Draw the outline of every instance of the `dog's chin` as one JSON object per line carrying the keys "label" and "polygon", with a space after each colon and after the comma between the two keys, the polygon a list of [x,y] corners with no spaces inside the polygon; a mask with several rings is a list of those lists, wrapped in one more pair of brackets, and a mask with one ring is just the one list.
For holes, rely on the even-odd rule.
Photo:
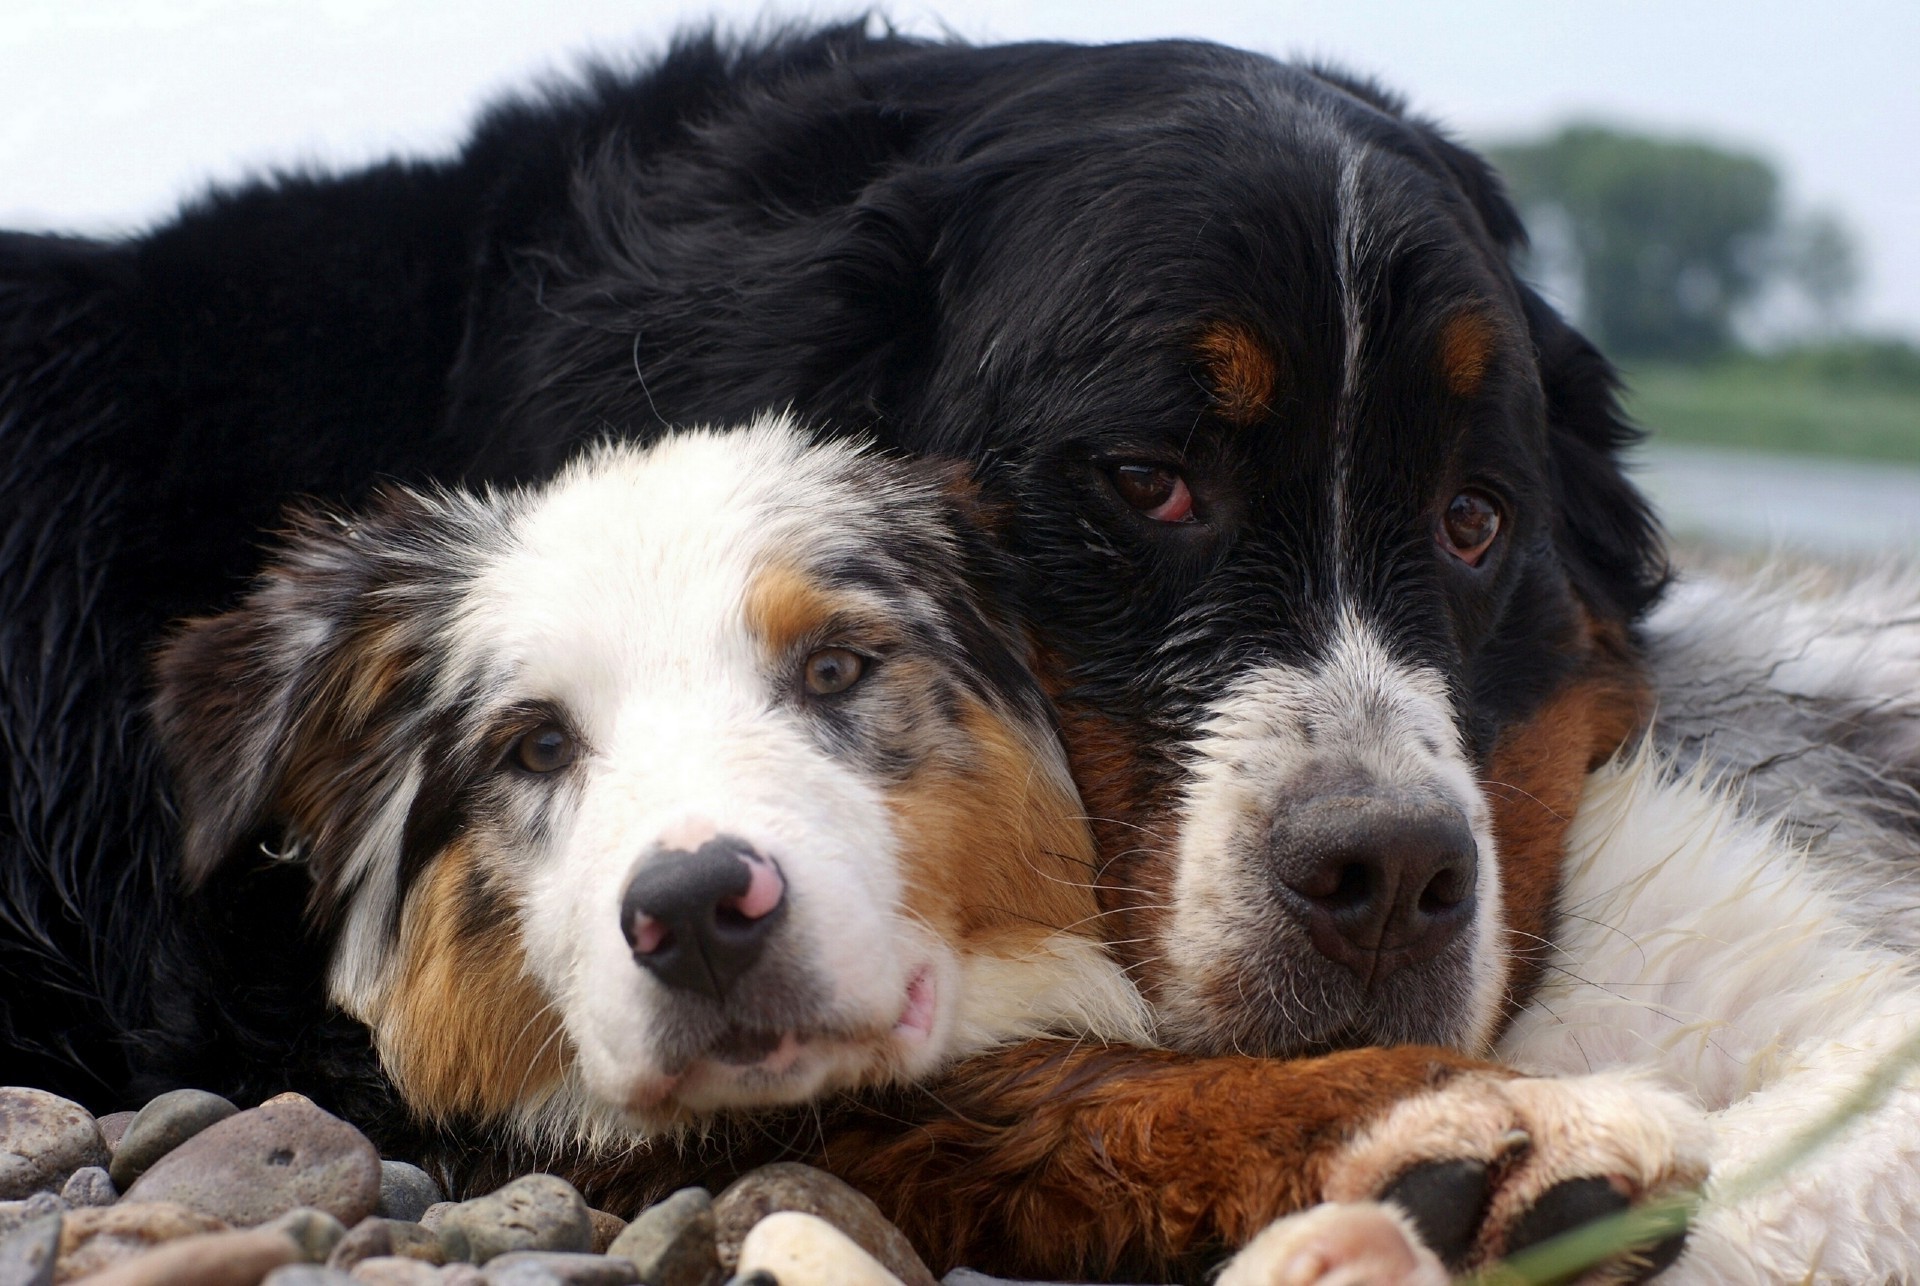
{"label": "dog's chin", "polygon": [[1475,1000],[1485,989],[1475,984],[1473,952],[1463,943],[1456,949],[1368,986],[1351,973],[1318,957],[1307,959],[1271,951],[1248,950],[1216,959],[1200,977],[1169,979],[1160,999],[1163,1038],[1172,1047],[1203,1054],[1242,1054],[1278,1058],[1304,1057],[1373,1046],[1434,1045],[1474,1053],[1485,1043],[1489,1020]]}
{"label": "dog's chin", "polygon": [[635,1126],[680,1125],[731,1112],[804,1103],[829,1092],[873,1087],[922,1076],[943,1060],[938,1032],[946,1028],[943,990],[929,966],[913,974],[897,1016],[877,1022],[824,1022],[768,1028],[730,1025],[717,1029],[668,1068],[646,1070],[613,1078],[589,1078],[589,1090]]}

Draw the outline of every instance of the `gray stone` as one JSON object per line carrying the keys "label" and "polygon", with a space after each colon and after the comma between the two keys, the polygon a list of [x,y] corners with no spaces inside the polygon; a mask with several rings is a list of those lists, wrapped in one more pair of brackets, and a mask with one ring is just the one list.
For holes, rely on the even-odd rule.
{"label": "gray stone", "polygon": [[261,1224],[301,1205],[321,1209],[349,1227],[371,1214],[379,1198],[380,1170],[378,1153],[358,1130],[303,1100],[274,1102],[235,1115],[206,1128],[161,1158],[124,1194],[123,1200],[170,1200],[242,1227]]}
{"label": "gray stone", "polygon": [[0,1088],[0,1200],[22,1199],[41,1191],[58,1191],[73,1172],[88,1166],[106,1166],[110,1156],[94,1117],[77,1103],[43,1091],[27,1088]]}
{"label": "gray stone", "polygon": [[52,1286],[61,1238],[62,1218],[58,1213],[35,1219],[0,1238],[0,1282],[8,1286]]}
{"label": "gray stone", "polygon": [[365,1259],[381,1257],[400,1257],[418,1260],[437,1266],[445,1262],[445,1255],[436,1234],[417,1223],[374,1217],[362,1221],[335,1246],[327,1260],[328,1266],[346,1272]]}
{"label": "gray stone", "polygon": [[552,1175],[535,1173],[515,1180],[487,1196],[464,1202],[443,1216],[437,1231],[449,1259],[484,1265],[495,1256],[517,1250],[587,1251],[591,1245],[592,1226],[584,1200],[570,1184]]}
{"label": "gray stone", "polygon": [[403,1162],[382,1159],[380,1189],[376,1213],[384,1218],[417,1223],[429,1208],[444,1201],[444,1194],[436,1181],[419,1167]]}
{"label": "gray stone", "polygon": [[255,1286],[274,1269],[296,1260],[298,1249],[282,1233],[262,1228],[192,1235],[113,1265],[86,1279],[88,1286]]}
{"label": "gray stone", "polygon": [[355,1279],[345,1273],[312,1264],[297,1264],[277,1268],[262,1281],[261,1286],[355,1286]]}
{"label": "gray stone", "polygon": [[49,1192],[41,1192],[23,1200],[0,1202],[0,1237],[32,1221],[51,1215],[62,1214],[72,1207],[62,1196]]}
{"label": "gray stone", "polygon": [[714,1202],[719,1259],[725,1271],[732,1272],[738,1263],[739,1249],[751,1228],[766,1216],[781,1210],[815,1215],[838,1229],[906,1286],[939,1286],[936,1280],[904,1236],[867,1197],[826,1172],[796,1163],[777,1163],[754,1170],[727,1188]]}
{"label": "gray stone", "polygon": [[299,1247],[302,1260],[309,1264],[321,1264],[327,1262],[330,1254],[348,1233],[341,1221],[325,1211],[309,1207],[298,1207],[262,1226],[285,1234]]}
{"label": "gray stone", "polygon": [[424,1227],[437,1233],[441,1222],[447,1214],[458,1207],[460,1203],[449,1201],[442,1201],[432,1205],[421,1215],[418,1221]]}
{"label": "gray stone", "polygon": [[364,1259],[352,1269],[351,1279],[372,1286],[444,1286],[445,1280],[440,1269],[423,1261],[391,1256]]}
{"label": "gray stone", "polygon": [[127,1191],[154,1162],[208,1127],[237,1113],[236,1106],[221,1096],[195,1089],[183,1089],[161,1094],[146,1104],[136,1115],[113,1151],[109,1172],[118,1190]]}
{"label": "gray stone", "polygon": [[126,1131],[138,1114],[134,1111],[123,1111],[108,1114],[99,1118],[97,1124],[110,1151],[117,1149]]}
{"label": "gray stone", "polygon": [[171,1202],[120,1202],[113,1206],[72,1210],[63,1220],[58,1278],[63,1281],[98,1271],[146,1254],[162,1245],[206,1233],[224,1231],[229,1227],[222,1221]]}
{"label": "gray stone", "polygon": [[606,1211],[590,1208],[588,1213],[593,1229],[590,1251],[596,1254],[606,1254],[613,1243],[628,1225],[627,1221]]}
{"label": "gray stone", "polygon": [[641,1213],[610,1245],[607,1254],[631,1261],[647,1286],[702,1286],[719,1272],[720,1262],[716,1245],[716,1224],[711,1196],[704,1188],[694,1187],[681,1190]]}
{"label": "gray stone", "polygon": [[498,1256],[487,1264],[482,1274],[487,1286],[632,1286],[642,1280],[631,1263],[625,1259],[585,1253],[518,1251]]}
{"label": "gray stone", "polygon": [[89,1166],[74,1172],[61,1190],[61,1197],[72,1208],[108,1206],[118,1200],[118,1190],[106,1170],[97,1166]]}

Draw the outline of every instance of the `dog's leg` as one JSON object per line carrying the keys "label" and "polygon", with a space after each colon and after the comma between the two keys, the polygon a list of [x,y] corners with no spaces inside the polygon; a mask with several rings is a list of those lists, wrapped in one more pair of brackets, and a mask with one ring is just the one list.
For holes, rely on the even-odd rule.
{"label": "dog's leg", "polygon": [[1403,1208],[1432,1249],[1455,1266],[1477,1265],[1638,1200],[1681,1190],[1704,1177],[1698,1119],[1678,1100],[1623,1077],[1528,1080],[1446,1051],[1414,1047],[1362,1050],[1292,1061],[1232,1057],[1196,1058],[1155,1051],[1041,1040],[972,1060],[918,1099],[908,1121],[893,1113],[844,1122],[827,1140],[826,1165],[875,1197],[937,1267],[959,1264],[1053,1278],[1091,1273],[1140,1280],[1196,1274],[1225,1250],[1250,1244],[1274,1219],[1327,1201],[1389,1201]]}

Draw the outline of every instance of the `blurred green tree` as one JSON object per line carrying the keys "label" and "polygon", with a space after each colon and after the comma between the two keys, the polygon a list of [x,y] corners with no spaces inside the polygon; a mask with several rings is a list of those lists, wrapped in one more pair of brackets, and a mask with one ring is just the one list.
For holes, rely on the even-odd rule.
{"label": "blurred green tree", "polygon": [[1599,342],[1623,357],[1656,356],[1698,360],[1733,348],[1738,312],[1777,279],[1807,293],[1824,313],[1836,316],[1855,280],[1851,247],[1839,226],[1828,219],[1791,254],[1782,252],[1780,180],[1772,166],[1758,156],[1691,140],[1666,139],[1590,124],[1573,124],[1542,140],[1488,149],[1533,226],[1551,235],[1540,238],[1542,251],[1558,250],[1576,286],[1575,309]]}

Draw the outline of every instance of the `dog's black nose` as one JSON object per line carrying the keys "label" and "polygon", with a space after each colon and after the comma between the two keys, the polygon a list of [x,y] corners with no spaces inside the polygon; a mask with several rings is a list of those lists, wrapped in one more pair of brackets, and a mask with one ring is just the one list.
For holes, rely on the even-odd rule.
{"label": "dog's black nose", "polygon": [[1401,968],[1435,956],[1473,922],[1478,850],[1467,819],[1459,808],[1436,798],[1364,789],[1317,796],[1283,812],[1275,822],[1273,852],[1285,898],[1306,924],[1315,949],[1368,982],[1377,983]]}
{"label": "dog's black nose", "polygon": [[623,930],[637,962],[669,987],[697,993],[716,1001],[723,1000],[736,981],[755,963],[787,907],[786,886],[777,864],[743,841],[723,834],[705,842],[696,850],[658,850],[642,860],[626,888],[621,912]]}

